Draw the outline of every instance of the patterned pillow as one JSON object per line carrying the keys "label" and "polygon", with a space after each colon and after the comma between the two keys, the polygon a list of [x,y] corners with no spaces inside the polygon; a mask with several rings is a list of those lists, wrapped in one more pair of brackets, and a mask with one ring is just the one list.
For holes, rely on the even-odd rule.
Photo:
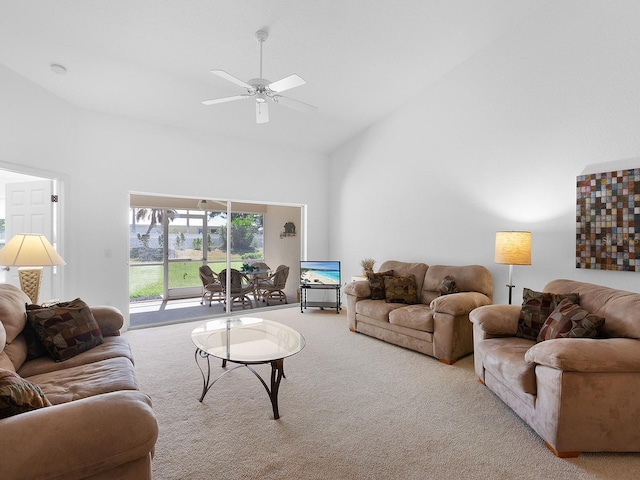
{"label": "patterned pillow", "polygon": [[[48,353],[31,323],[27,321],[23,330],[23,334],[27,345],[27,356],[26,361],[30,360],[48,355]],[[26,310],[33,310],[42,309],[43,307],[39,305],[26,305]]]}
{"label": "patterned pillow", "polygon": [[459,290],[454,279],[450,276],[446,275],[442,281],[440,289],[440,296],[456,293],[459,293]]}
{"label": "patterned pillow", "polygon": [[563,338],[595,338],[605,321],[605,319],[589,312],[580,306],[572,302],[568,299],[563,299],[546,320],[537,338],[538,342],[552,339]]}
{"label": "patterned pillow", "polygon": [[57,361],[63,361],[101,344],[103,339],[100,329],[87,304],[78,298],[70,302],[59,303],[46,308],[27,310],[28,321],[33,327],[42,343],[50,355]]}
{"label": "patterned pillow", "polygon": [[385,300],[385,293],[384,276],[393,276],[393,270],[387,270],[389,271],[374,273],[370,273],[367,275],[369,282],[371,293],[370,299],[375,300]]}
{"label": "patterned pillow", "polygon": [[417,288],[414,275],[404,277],[384,277],[385,289],[385,299],[387,303],[400,303],[413,304],[417,303]]}
{"label": "patterned pillow", "polygon": [[516,336],[531,340],[536,341],[542,327],[548,317],[562,300],[566,298],[577,304],[579,303],[579,294],[557,294],[545,292],[538,292],[524,287],[523,292],[523,302],[519,318]]}
{"label": "patterned pillow", "polygon": [[0,369],[0,419],[51,405],[39,387],[27,381],[14,372],[4,369]]}

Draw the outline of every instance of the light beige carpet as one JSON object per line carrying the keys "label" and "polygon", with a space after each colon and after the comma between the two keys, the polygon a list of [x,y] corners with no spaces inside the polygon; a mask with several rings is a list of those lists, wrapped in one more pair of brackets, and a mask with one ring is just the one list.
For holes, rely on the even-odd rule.
{"label": "light beige carpet", "polygon": [[[286,379],[282,380],[279,398],[280,420],[273,420],[271,406],[264,387],[252,373],[243,367],[225,376],[213,386],[202,404],[198,402],[203,382],[195,362],[190,333],[201,321],[126,332],[133,350],[140,388],[151,396],[161,429],[153,464],[154,478],[161,479],[483,479],[636,479],[640,471],[640,454],[584,454],[576,459],[557,459],[543,444],[542,440],[491,392],[474,378],[472,355],[449,367],[427,356],[348,331],[345,314],[311,309],[302,314],[297,307],[260,313],[263,317],[287,324],[304,334],[308,345],[298,354],[284,361]],[[270,367],[260,366],[259,371],[268,382]],[[223,371],[217,360],[213,364],[214,375]]]}

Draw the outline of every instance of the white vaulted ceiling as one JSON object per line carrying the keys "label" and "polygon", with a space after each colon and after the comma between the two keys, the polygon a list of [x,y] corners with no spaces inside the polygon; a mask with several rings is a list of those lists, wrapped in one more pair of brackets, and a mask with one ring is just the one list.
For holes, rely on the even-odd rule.
{"label": "white vaulted ceiling", "polygon": [[[329,153],[347,140],[407,102],[437,80],[518,25],[550,0],[119,0],[1,0],[0,5],[0,63],[79,108],[140,119],[186,129],[268,142],[292,148]],[[259,45],[254,36],[258,29],[268,30],[269,38],[264,45],[264,77],[274,81],[295,72],[308,83],[285,93],[289,97],[319,107],[314,114],[303,113],[278,105],[270,105],[270,123],[256,125],[253,101],[240,101],[205,107],[200,101],[243,93],[242,89],[208,72],[220,68],[245,81],[259,76]],[[57,75],[50,70],[51,63],[64,64],[67,75]]]}

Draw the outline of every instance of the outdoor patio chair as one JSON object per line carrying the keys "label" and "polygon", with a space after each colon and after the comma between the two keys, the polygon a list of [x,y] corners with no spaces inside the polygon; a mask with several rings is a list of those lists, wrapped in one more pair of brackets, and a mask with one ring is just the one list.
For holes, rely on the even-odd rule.
{"label": "outdoor patio chair", "polygon": [[[247,276],[238,270],[231,268],[230,291],[231,311],[235,304],[240,304],[244,310],[245,307],[253,308],[253,305],[247,294],[254,294],[254,284]],[[226,281],[227,269],[220,271],[219,277],[222,287],[223,294],[224,294],[226,300],[226,289],[227,285]]]}
{"label": "outdoor patio chair", "polygon": [[272,274],[266,279],[259,281],[257,288],[264,302],[269,306],[269,301],[277,301],[281,303],[288,303],[284,290],[289,273],[290,267],[284,265],[280,265],[273,274]]}
{"label": "outdoor patio chair", "polygon": [[208,265],[202,265],[199,269],[199,275],[203,285],[203,292],[200,304],[203,305],[206,296],[208,299],[210,307],[214,299],[219,302],[223,302],[225,298],[223,291],[222,285],[216,273],[212,271]]}

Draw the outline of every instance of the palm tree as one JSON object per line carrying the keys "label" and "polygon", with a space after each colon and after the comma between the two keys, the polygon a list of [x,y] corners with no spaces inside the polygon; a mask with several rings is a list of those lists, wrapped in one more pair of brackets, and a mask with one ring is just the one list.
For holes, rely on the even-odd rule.
{"label": "palm tree", "polygon": [[[173,221],[177,212],[175,210],[165,209],[141,208],[137,208],[135,214],[135,220],[138,222],[148,218],[150,221],[149,225],[145,234],[138,234],[137,236],[145,248],[149,248],[150,233],[155,226],[163,224],[163,218],[165,213],[169,222]],[[159,238],[163,235],[160,232]]]}

